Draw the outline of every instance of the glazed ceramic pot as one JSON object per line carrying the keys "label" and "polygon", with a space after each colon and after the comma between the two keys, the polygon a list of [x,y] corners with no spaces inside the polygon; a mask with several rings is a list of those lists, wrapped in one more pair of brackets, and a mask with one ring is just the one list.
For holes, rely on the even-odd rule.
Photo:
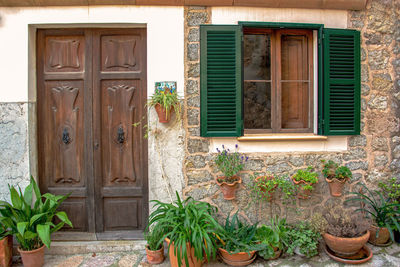
{"label": "glazed ceramic pot", "polygon": [[29,251],[25,251],[18,248],[18,251],[21,255],[22,260],[24,267],[42,267],[44,263],[44,251],[45,247],[43,244],[43,246],[37,249]]}
{"label": "glazed ceramic pot", "polygon": [[347,180],[348,179],[344,179],[340,180],[335,178],[329,179],[330,178],[326,178],[326,180],[328,183],[330,191],[331,196],[338,197],[342,196],[342,192],[345,184]]}
{"label": "glazed ceramic pot", "polygon": [[325,233],[322,235],[324,239],[327,246],[334,252],[339,255],[347,256],[356,254],[365,245],[368,240],[370,236],[370,232],[368,230],[365,234],[359,237],[348,238],[342,237],[337,237],[332,235],[328,233]]}
{"label": "glazed ceramic pot", "polygon": [[[375,245],[382,245],[386,244],[389,240],[390,236],[389,230],[385,227],[376,227],[378,226],[371,225],[370,230],[369,228],[370,234],[371,232],[368,242]],[[377,232],[378,232],[378,236],[376,236]],[[378,228],[379,229],[379,233],[378,230]]]}
{"label": "glazed ceramic pot", "polygon": [[148,245],[146,245],[146,253],[147,259],[150,264],[159,264],[163,262],[165,258],[164,255],[164,246],[163,246],[158,250],[154,251],[149,249]]}
{"label": "glazed ceramic pot", "polygon": [[239,185],[242,181],[240,177],[238,176],[233,176],[232,178],[236,179],[234,182],[230,183],[225,182],[225,178],[223,175],[222,177],[218,177],[216,180],[216,183],[220,186],[225,200],[231,200],[235,199],[236,191]]}

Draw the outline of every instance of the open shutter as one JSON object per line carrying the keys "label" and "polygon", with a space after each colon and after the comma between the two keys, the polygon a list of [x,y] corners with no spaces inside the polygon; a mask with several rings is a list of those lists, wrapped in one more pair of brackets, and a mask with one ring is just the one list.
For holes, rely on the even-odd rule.
{"label": "open shutter", "polygon": [[360,134],[360,33],[355,30],[333,29],[323,29],[324,69],[324,84],[323,93],[324,103],[323,108],[324,110],[323,127],[325,135],[356,135]]}
{"label": "open shutter", "polygon": [[201,46],[200,55],[201,109],[201,136],[206,137],[218,137],[241,136],[243,131],[242,120],[242,78],[241,55],[241,31],[240,26],[212,25],[202,25],[200,28],[200,40]]}

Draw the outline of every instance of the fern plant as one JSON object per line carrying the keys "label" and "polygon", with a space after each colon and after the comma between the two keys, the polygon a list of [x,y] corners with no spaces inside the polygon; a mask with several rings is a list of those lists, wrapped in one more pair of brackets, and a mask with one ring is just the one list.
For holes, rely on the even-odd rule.
{"label": "fern plant", "polygon": [[166,203],[156,200],[150,201],[155,204],[154,209],[149,218],[148,228],[152,228],[152,231],[162,231],[163,234],[157,243],[157,247],[162,243],[165,238],[170,238],[169,250],[173,242],[174,253],[177,257],[179,267],[184,259],[186,266],[189,266],[188,256],[187,243],[193,248],[195,257],[200,260],[204,259],[204,254],[208,261],[215,258],[217,247],[216,239],[214,233],[223,229],[214,218],[213,216],[218,209],[205,202],[197,201],[190,197],[182,201],[177,192],[176,193],[177,200],[173,203]]}

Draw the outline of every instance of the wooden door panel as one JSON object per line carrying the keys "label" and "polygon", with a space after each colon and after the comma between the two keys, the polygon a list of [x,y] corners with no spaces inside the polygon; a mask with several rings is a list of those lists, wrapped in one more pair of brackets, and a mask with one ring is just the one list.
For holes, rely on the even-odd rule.
{"label": "wooden door panel", "polygon": [[141,198],[110,198],[106,197],[104,200],[104,231],[123,230],[137,230],[140,224],[141,212],[141,208],[140,208],[143,204]]}

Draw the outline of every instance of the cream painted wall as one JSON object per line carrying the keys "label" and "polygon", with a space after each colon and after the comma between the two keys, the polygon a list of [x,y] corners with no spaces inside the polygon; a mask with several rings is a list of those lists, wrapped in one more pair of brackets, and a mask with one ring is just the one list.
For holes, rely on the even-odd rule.
{"label": "cream painted wall", "polygon": [[35,27],[46,27],[50,25],[56,27],[101,27],[106,25],[118,24],[114,27],[133,27],[138,24],[147,27],[147,59],[148,95],[153,94],[155,81],[177,81],[178,91],[183,96],[184,72],[184,30],[183,26],[184,20],[183,7],[152,7],[130,6],[96,6],[94,7],[51,7],[29,8],[0,8],[0,57],[2,64],[0,64],[0,78],[2,82],[0,88],[0,102],[20,102],[35,101],[35,60],[34,49]]}
{"label": "cream painted wall", "polygon": [[[263,8],[228,7],[212,7],[212,24],[236,24],[240,21],[281,22],[304,23],[310,23],[323,24],[327,27],[334,28],[347,28],[347,11],[341,10],[296,9],[283,8],[279,9]],[[248,153],[255,152],[318,152],[341,151],[347,150],[347,136],[339,136],[337,137],[330,137],[324,141],[266,141],[240,142],[235,138],[211,138],[209,150],[215,152],[216,148],[220,148],[223,144],[232,147],[236,144],[239,144],[240,152],[244,152]],[[314,100],[315,106],[315,111],[317,102]],[[318,64],[315,64],[315,71]],[[317,83],[316,78],[313,82]]]}

